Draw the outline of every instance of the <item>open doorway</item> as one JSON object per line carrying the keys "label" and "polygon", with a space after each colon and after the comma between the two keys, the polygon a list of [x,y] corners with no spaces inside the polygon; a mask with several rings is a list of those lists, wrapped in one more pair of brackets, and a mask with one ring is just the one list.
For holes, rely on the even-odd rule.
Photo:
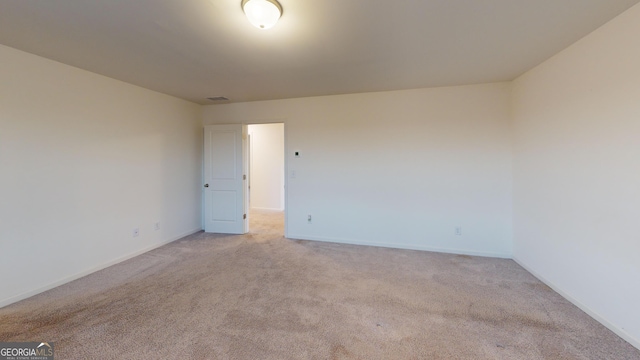
{"label": "open doorway", "polygon": [[285,186],[285,152],[284,123],[275,123],[273,124],[262,124],[248,125],[248,191],[249,213],[249,232],[254,233],[267,232],[271,233],[276,232],[284,236]]}

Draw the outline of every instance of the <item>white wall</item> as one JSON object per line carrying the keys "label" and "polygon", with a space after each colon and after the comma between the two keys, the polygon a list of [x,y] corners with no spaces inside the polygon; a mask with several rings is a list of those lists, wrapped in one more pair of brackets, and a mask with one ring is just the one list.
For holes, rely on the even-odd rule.
{"label": "white wall", "polygon": [[640,46],[640,4],[628,11],[515,81],[513,106],[515,138],[514,179],[514,257],[523,265],[634,345],[640,348],[640,234],[638,227],[640,216]]}
{"label": "white wall", "polygon": [[[206,106],[203,112],[205,124],[282,122],[286,124],[288,176],[287,225],[290,238],[343,242],[507,257],[511,256],[511,174],[511,146],[509,118],[510,85],[506,83],[332,96]],[[462,225],[464,235],[456,236],[453,229]],[[312,224],[307,223],[307,214],[313,215]],[[300,151],[300,158],[293,158],[294,151]]]}
{"label": "white wall", "polygon": [[[200,106],[0,45],[0,255],[0,306],[7,304],[201,229],[200,213],[201,197],[202,133]],[[140,227],[140,236],[133,239],[131,230]],[[160,221],[160,230],[153,230],[155,221]]]}
{"label": "white wall", "polygon": [[278,123],[276,124],[270,124],[248,125],[248,132],[250,135],[251,143],[250,196],[251,200],[250,207],[254,209],[271,210],[284,210],[284,124]]}

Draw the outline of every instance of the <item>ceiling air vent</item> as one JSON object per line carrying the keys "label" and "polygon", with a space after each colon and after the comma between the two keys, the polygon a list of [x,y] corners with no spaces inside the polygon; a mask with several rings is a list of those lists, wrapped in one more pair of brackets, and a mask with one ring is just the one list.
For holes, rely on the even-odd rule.
{"label": "ceiling air vent", "polygon": [[230,100],[226,97],[222,96],[217,96],[213,97],[209,97],[206,99],[213,101],[226,101]]}

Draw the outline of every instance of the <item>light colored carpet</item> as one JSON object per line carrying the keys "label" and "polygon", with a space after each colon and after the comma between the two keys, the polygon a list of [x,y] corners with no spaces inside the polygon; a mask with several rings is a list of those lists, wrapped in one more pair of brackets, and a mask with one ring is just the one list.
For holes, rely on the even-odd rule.
{"label": "light colored carpet", "polygon": [[495,259],[392,249],[289,240],[282,238],[282,213],[253,213],[252,233],[242,236],[228,236],[199,233],[0,310],[0,341],[54,341],[57,359],[577,359],[640,359],[640,352],[545,286],[511,260]]}

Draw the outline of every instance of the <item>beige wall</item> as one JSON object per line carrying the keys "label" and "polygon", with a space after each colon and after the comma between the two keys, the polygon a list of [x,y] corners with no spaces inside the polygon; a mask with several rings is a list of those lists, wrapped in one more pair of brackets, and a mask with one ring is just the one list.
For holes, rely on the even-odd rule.
{"label": "beige wall", "polygon": [[514,81],[514,257],[522,264],[595,317],[636,346],[640,347],[640,234],[638,227],[640,216],[640,46],[640,4]]}
{"label": "beige wall", "polygon": [[[200,106],[0,45],[0,255],[0,306],[77,277],[200,229],[202,130]],[[132,229],[140,228],[140,237],[132,238]],[[154,222],[160,222],[160,230],[154,230]]]}
{"label": "beige wall", "polygon": [[[288,237],[295,238],[507,257],[511,257],[511,145],[509,121],[509,83],[479,85],[307,98],[208,106],[204,107],[204,124],[282,122],[286,123],[287,145]],[[455,226],[462,226],[463,236],[455,236]],[[292,156],[295,151],[301,152],[299,159]],[[310,213],[313,219],[311,225],[306,220]]]}
{"label": "beige wall", "polygon": [[284,124],[280,123],[278,124],[270,124],[248,125],[248,131],[251,140],[250,179],[251,188],[250,195],[251,200],[250,205],[251,209],[274,210],[284,211],[285,202],[284,193]]}

